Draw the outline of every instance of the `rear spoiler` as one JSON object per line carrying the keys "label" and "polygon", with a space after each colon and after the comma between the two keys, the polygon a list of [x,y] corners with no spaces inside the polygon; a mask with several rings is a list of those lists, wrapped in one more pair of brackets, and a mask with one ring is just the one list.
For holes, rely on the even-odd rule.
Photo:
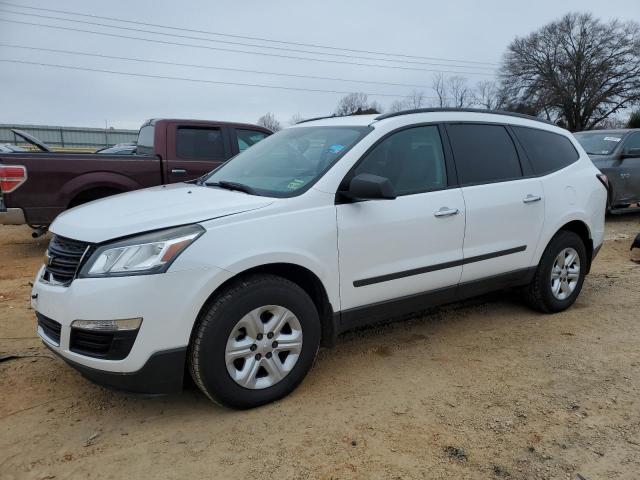
{"label": "rear spoiler", "polygon": [[52,152],[52,149],[46,144],[35,137],[21,130],[15,129],[10,130],[16,135],[17,135],[23,139],[28,143],[36,147],[43,152]]}

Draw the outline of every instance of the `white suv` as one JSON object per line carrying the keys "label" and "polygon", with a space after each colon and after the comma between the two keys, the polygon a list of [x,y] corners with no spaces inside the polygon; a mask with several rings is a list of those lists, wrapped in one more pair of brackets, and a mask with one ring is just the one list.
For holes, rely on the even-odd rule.
{"label": "white suv", "polygon": [[374,116],[368,115],[321,119],[301,123],[267,138],[195,182],[156,187],[98,200],[61,214],[51,226],[53,236],[32,292],[32,305],[37,314],[39,333],[45,344],[89,379],[128,391],[162,393],[180,390],[186,368],[205,395],[224,405],[240,408],[257,406],[287,395],[302,381],[312,365],[320,345],[331,346],[340,332],[362,325],[506,287],[522,287],[531,306],[548,313],[566,309],[575,301],[603,238],[608,183],[567,130],[521,115],[482,111],[429,109]]}

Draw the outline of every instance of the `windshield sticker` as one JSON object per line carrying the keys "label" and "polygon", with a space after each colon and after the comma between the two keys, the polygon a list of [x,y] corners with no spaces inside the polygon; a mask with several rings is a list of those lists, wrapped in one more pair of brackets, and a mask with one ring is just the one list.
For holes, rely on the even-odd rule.
{"label": "windshield sticker", "polygon": [[294,190],[300,188],[305,183],[304,180],[296,179],[295,179],[289,183],[287,187],[290,190]]}
{"label": "windshield sticker", "polygon": [[340,151],[344,149],[344,145],[335,144],[335,145],[330,146],[328,150],[331,153],[336,154],[340,152]]}
{"label": "windshield sticker", "polygon": [[617,137],[610,137],[608,136],[603,138],[604,141],[618,142],[621,141],[621,138]]}

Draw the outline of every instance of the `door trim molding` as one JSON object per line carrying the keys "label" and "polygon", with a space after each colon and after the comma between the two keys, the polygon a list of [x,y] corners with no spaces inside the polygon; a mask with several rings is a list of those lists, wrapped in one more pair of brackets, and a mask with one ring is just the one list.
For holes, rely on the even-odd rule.
{"label": "door trim molding", "polygon": [[389,281],[430,272],[464,265],[521,252],[526,250],[527,246],[525,245],[494,252],[442,263],[386,274],[353,281],[353,287],[360,287]]}

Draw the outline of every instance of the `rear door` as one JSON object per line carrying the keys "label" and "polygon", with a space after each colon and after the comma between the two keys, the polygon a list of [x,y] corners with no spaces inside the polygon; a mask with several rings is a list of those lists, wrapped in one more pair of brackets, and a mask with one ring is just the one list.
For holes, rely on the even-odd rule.
{"label": "rear door", "polygon": [[472,281],[529,267],[531,263],[544,220],[544,199],[541,180],[536,177],[525,177],[520,157],[525,155],[518,152],[518,148],[507,127],[497,124],[465,123],[447,124],[447,128],[466,209],[466,225],[463,252],[464,260],[461,283]]}
{"label": "rear door", "polygon": [[189,123],[191,124],[170,124],[167,128],[167,153],[168,183],[180,182],[193,179],[203,175],[213,170],[228,159],[231,155],[230,136],[228,126],[213,126],[206,124]]}

